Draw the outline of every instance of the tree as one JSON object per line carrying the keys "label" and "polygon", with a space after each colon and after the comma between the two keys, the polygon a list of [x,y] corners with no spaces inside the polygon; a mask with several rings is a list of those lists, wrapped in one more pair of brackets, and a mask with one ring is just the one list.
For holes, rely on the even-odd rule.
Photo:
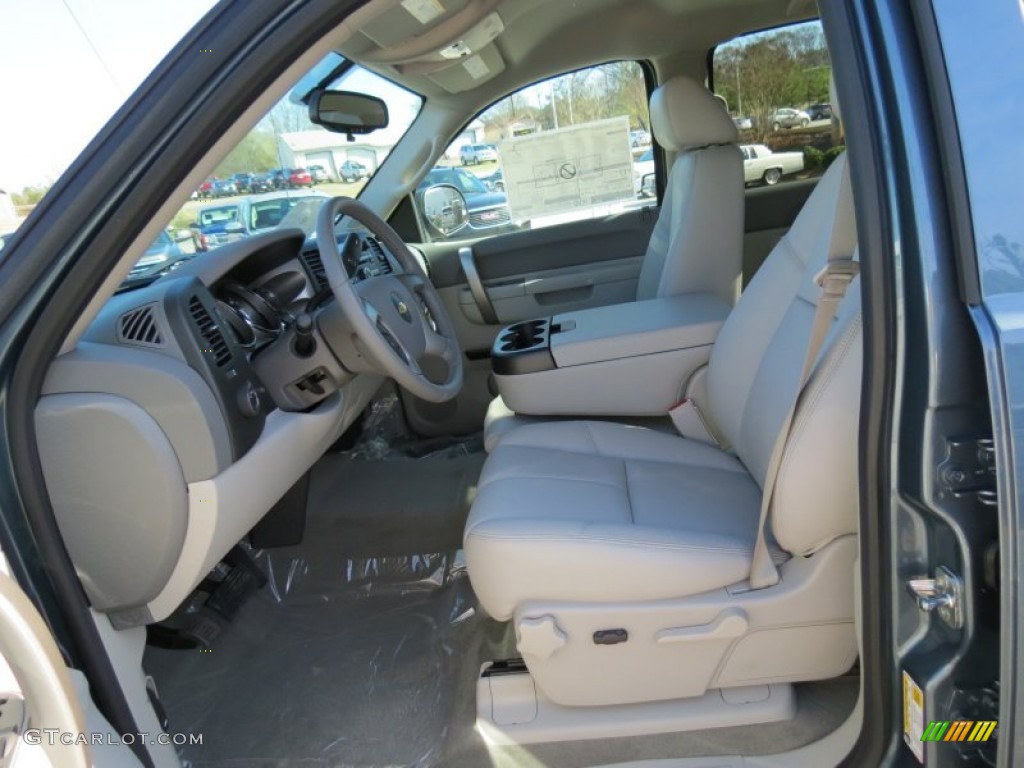
{"label": "tree", "polygon": [[609,64],[605,66],[609,87],[608,100],[613,106],[612,111],[614,115],[625,114],[629,116],[631,129],[650,130],[648,97],[645,80],[641,69],[637,63],[627,61]]}
{"label": "tree", "polygon": [[324,130],[323,128],[312,123],[308,116],[308,109],[305,105],[297,104],[284,100],[275,105],[273,109],[263,118],[258,127],[270,131],[275,135],[312,130]]}
{"label": "tree", "polygon": [[753,35],[719,47],[715,52],[714,69],[714,84],[716,92],[724,97],[734,115],[752,117],[757,138],[763,141],[771,132],[773,114],[778,108],[827,101],[830,70],[829,58],[822,31],[818,25],[804,25],[799,27]]}
{"label": "tree", "polygon": [[11,199],[16,206],[36,205],[50,189],[50,185],[43,186],[28,186],[23,188],[21,192],[12,192]]}
{"label": "tree", "polygon": [[276,136],[268,131],[256,128],[241,141],[215,169],[214,175],[220,178],[225,178],[240,172],[261,172],[268,171],[280,165],[277,154]]}

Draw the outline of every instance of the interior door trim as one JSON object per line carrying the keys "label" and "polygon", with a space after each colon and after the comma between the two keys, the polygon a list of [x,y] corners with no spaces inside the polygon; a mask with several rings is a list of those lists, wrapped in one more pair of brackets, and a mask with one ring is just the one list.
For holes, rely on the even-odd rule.
{"label": "interior door trim", "polygon": [[495,325],[499,323],[497,313],[483,284],[476,266],[472,246],[463,246],[458,249],[459,259],[472,296],[480,311],[483,320],[490,325]]}

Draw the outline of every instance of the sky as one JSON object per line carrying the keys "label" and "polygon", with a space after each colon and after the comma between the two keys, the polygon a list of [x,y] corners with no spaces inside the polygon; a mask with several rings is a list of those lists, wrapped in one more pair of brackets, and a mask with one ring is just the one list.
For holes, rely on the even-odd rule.
{"label": "sky", "polygon": [[[215,4],[215,0],[0,0],[0,188],[10,193],[31,185],[47,185],[56,180],[112,115],[178,41]],[[50,120],[45,116],[48,108],[61,117]]]}

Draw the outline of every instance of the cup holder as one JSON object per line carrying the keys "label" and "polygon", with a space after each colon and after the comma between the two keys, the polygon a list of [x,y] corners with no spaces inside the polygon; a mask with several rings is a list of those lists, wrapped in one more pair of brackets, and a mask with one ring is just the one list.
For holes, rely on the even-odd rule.
{"label": "cup holder", "polygon": [[492,366],[495,373],[501,375],[522,374],[554,369],[556,365],[550,351],[551,318],[545,318],[520,322],[506,328],[497,336],[492,349]]}
{"label": "cup holder", "polygon": [[545,319],[522,322],[509,327],[499,336],[498,342],[500,351],[505,352],[518,352],[547,345],[549,321]]}

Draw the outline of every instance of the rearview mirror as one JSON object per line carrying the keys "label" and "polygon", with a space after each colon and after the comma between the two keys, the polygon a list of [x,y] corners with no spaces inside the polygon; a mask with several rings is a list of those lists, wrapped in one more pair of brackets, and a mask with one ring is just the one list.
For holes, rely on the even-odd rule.
{"label": "rearview mirror", "polygon": [[382,99],[364,94],[344,91],[330,91],[317,89],[310,94],[309,105],[309,119],[314,123],[325,127],[329,130],[351,134],[364,134],[387,127],[389,121],[387,105]]}
{"label": "rearview mirror", "polygon": [[422,194],[422,203],[421,207],[424,217],[429,225],[444,237],[449,237],[464,228],[468,222],[468,207],[464,196],[460,190],[450,184],[439,184],[428,187]]}

